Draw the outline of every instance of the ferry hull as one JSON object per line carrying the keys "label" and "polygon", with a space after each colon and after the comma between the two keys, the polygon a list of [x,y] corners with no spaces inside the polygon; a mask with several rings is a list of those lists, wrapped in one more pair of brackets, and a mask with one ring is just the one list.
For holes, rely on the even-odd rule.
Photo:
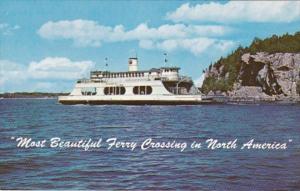
{"label": "ferry hull", "polygon": [[208,100],[196,101],[173,101],[175,100],[168,101],[154,101],[148,100],[140,101],[142,100],[136,101],[113,101],[95,100],[61,100],[60,103],[66,105],[86,104],[89,105],[193,105],[208,104],[212,103],[212,102]]}
{"label": "ferry hull", "polygon": [[59,103],[67,105],[83,104],[94,105],[193,105],[206,104],[213,103],[209,100],[202,100],[201,97],[195,96],[188,96],[182,97],[178,96],[174,97],[175,96],[167,96],[163,98],[152,97],[142,98],[140,97],[136,99],[117,99],[119,98],[111,99],[106,99],[92,98],[88,99],[88,98],[85,99],[81,97],[65,96],[63,96],[58,99]]}

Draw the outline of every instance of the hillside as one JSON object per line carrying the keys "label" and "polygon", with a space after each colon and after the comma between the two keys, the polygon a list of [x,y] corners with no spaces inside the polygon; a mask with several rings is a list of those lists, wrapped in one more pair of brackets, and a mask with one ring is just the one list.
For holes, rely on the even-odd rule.
{"label": "hillside", "polygon": [[209,68],[205,70],[205,79],[202,86],[202,92],[206,94],[210,92],[224,92],[228,95],[238,95],[242,97],[247,95],[256,96],[269,96],[294,97],[299,95],[300,91],[300,32],[298,32],[293,35],[286,34],[282,36],[273,35],[271,38],[267,38],[263,40],[255,38],[249,47],[240,47],[225,58],[221,58],[215,63],[209,66]]}

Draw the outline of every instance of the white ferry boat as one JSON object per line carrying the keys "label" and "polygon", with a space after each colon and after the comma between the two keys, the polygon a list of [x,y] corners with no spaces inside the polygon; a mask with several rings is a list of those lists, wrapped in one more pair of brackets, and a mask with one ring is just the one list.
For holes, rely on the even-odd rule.
{"label": "white ferry boat", "polygon": [[67,96],[59,96],[58,101],[63,104],[107,104],[140,105],[187,105],[200,104],[204,103],[200,92],[194,85],[192,80],[188,77],[179,75],[180,68],[176,67],[168,67],[154,68],[144,71],[138,71],[138,60],[135,56],[134,58],[129,58],[128,66],[130,71],[124,72],[96,71],[90,71],[90,79],[82,79],[78,80],[72,92]]}

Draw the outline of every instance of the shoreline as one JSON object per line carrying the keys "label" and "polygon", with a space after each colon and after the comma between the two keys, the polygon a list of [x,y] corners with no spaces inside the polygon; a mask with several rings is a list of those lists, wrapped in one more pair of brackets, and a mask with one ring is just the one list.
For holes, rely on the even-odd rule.
{"label": "shoreline", "polygon": [[[188,106],[214,105],[262,105],[300,105],[300,101],[287,101],[285,100],[265,101],[259,100],[261,101],[256,100],[254,101],[250,101],[246,100],[240,101],[229,100],[225,101],[216,100],[212,100],[209,102],[208,103],[205,99],[204,102],[199,104],[193,105],[188,105]],[[26,97],[10,98],[6,98],[0,97],[0,101],[3,100],[52,100],[59,99],[56,97]],[[178,106],[175,104],[169,104],[171,105],[166,104],[162,104],[162,106]],[[98,105],[96,104],[78,104],[81,105]],[[107,105],[120,105],[118,104],[104,104]],[[153,106],[157,106],[161,104],[153,104]],[[181,106],[185,106],[185,104],[180,104]],[[152,103],[151,105],[145,104],[148,106],[152,106]],[[133,106],[131,105],[126,105],[129,106]],[[142,105],[138,105],[136,106],[140,106]],[[122,105],[124,104],[119,104]]]}
{"label": "shoreline", "polygon": [[59,95],[60,96],[67,95],[70,93],[58,93],[40,92],[14,92],[12,93],[7,92],[3,93],[0,93],[0,99],[57,99]]}
{"label": "shoreline", "polygon": [[[263,97],[255,96],[257,97],[249,96],[237,96],[215,95],[203,95],[203,101],[204,102],[199,105],[216,104],[228,104],[232,105],[237,104],[235,105],[256,104],[276,104],[280,105],[291,104],[300,104],[300,97],[281,97],[280,99],[275,97],[270,98],[266,99]],[[59,96],[63,95],[67,95],[70,93],[52,93],[32,92],[17,92],[13,93],[4,93],[0,94],[0,100],[8,99],[17,100],[27,100],[31,99],[40,100],[58,99]]]}
{"label": "shoreline", "polygon": [[6,100],[11,99],[9,100],[14,100],[29,99],[42,99],[40,100],[47,99],[57,99],[57,97],[14,97],[10,98],[0,97],[0,100],[4,100],[4,99]]}

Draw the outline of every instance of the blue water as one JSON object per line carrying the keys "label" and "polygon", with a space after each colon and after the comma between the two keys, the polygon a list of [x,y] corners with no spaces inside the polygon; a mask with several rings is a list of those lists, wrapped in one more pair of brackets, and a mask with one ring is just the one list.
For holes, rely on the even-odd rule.
{"label": "blue water", "polygon": [[[58,104],[55,100],[37,100],[31,99],[13,100],[5,99],[0,101],[0,189],[83,189],[122,190],[219,190],[300,190],[300,105],[210,105],[188,106],[66,106]],[[135,141],[141,143],[148,138],[158,141],[173,140],[190,143],[195,140],[201,142],[209,138],[217,139],[223,141],[238,139],[238,143],[246,142],[253,138],[257,141],[282,142],[287,142],[288,148],[284,150],[253,150],[227,149],[212,150],[204,147],[199,150],[186,149],[182,152],[178,149],[150,149],[142,151],[139,147],[134,150],[123,148],[108,150],[104,147],[92,149],[88,151],[78,148],[67,148],[63,149],[46,147],[42,148],[18,148],[16,142],[10,137],[30,137],[35,140],[50,139],[55,136],[65,140],[93,139],[102,138],[104,142],[107,138],[116,137],[120,140]]]}

